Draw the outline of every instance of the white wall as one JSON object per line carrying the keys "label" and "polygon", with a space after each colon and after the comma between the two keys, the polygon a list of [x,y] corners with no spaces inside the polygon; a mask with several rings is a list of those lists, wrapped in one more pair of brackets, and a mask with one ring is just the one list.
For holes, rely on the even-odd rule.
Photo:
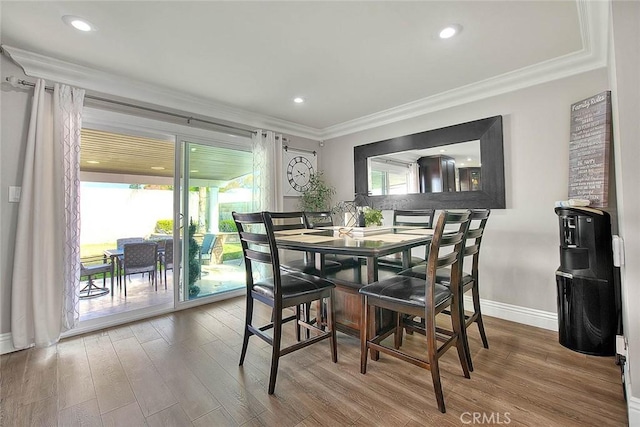
{"label": "white wall", "polygon": [[351,135],[325,141],[324,157],[333,161],[324,165],[325,174],[329,181],[338,188],[338,200],[352,200],[354,193],[353,147],[363,144],[496,115],[503,115],[506,189],[507,209],[492,211],[483,241],[480,272],[481,298],[502,303],[556,313],[556,289],[554,273],[559,265],[559,252],[558,221],[553,209],[555,200],[567,199],[568,175],[570,104],[608,88],[607,70],[596,71],[471,103]]}
{"label": "white wall", "polygon": [[15,232],[18,208],[18,203],[8,203],[8,186],[20,185],[22,178],[22,165],[24,161],[26,138],[30,114],[31,102],[29,91],[15,89],[5,82],[5,77],[11,75],[21,78],[25,77],[19,68],[4,57],[0,55],[0,71],[2,84],[0,86],[0,160],[2,165],[0,169],[0,310],[0,333],[10,332],[10,310],[11,292],[10,287],[13,269],[13,259],[15,240]]}
{"label": "white wall", "polygon": [[640,123],[638,116],[640,109],[640,28],[640,2],[619,2],[612,2],[613,43],[614,48],[611,66],[611,78],[613,90],[614,136],[614,151],[616,162],[616,180],[618,184],[618,204],[620,233],[625,240],[626,264],[621,270],[623,289],[623,320],[625,327],[624,333],[629,343],[627,362],[628,378],[631,394],[629,398],[629,425],[640,425],[640,312],[635,306],[640,299],[640,243],[640,167],[640,145],[638,141],[640,134]]}

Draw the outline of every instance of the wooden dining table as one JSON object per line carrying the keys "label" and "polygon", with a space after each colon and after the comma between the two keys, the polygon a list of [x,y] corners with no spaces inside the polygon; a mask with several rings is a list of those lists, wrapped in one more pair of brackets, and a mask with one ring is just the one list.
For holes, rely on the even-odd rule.
{"label": "wooden dining table", "polygon": [[[314,254],[315,267],[336,284],[334,295],[334,303],[337,329],[348,334],[359,337],[361,316],[362,298],[358,291],[362,286],[376,281],[383,276],[396,274],[397,270],[382,269],[378,263],[379,257],[401,253],[404,268],[409,268],[411,249],[430,244],[434,230],[417,227],[380,227],[370,230],[363,230],[346,227],[321,227],[312,229],[300,229],[275,232],[278,249],[297,251]],[[326,257],[331,254],[351,256],[361,260],[353,267],[335,271],[325,271],[324,265]],[[387,327],[391,319],[390,313],[379,312],[379,327]]]}

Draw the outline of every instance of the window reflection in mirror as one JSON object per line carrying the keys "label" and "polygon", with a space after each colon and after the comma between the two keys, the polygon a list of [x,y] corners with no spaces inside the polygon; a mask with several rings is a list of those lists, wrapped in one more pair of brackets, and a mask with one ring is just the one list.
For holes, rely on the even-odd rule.
{"label": "window reflection in mirror", "polygon": [[370,157],[367,159],[368,171],[368,186],[371,195],[393,195],[463,191],[482,191],[480,147],[480,140],[471,141],[424,149],[411,150]]}

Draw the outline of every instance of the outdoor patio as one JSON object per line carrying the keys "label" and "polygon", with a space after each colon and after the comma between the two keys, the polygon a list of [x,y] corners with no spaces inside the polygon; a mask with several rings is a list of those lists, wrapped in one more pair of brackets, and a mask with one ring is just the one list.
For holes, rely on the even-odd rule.
{"label": "outdoor patio", "polygon": [[[80,300],[80,322],[96,318],[167,304],[173,304],[173,271],[169,270],[167,274],[167,289],[165,290],[164,281],[158,280],[158,288],[156,292],[147,275],[135,274],[127,278],[127,298],[124,297],[124,291],[118,288],[114,280],[114,292],[102,296]],[[244,288],[245,284],[245,277],[244,266],[236,259],[220,264],[202,265],[202,277],[196,284],[200,287],[199,297]],[[94,280],[97,286],[102,286],[102,278]],[[110,290],[110,278],[107,278],[106,283]],[[85,279],[81,283],[81,288],[87,284]]]}

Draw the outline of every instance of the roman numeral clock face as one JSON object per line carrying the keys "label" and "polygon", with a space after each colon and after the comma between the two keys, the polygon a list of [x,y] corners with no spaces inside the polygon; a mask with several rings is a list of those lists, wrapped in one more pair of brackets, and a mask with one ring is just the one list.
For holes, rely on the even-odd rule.
{"label": "roman numeral clock face", "polygon": [[302,192],[308,189],[310,184],[310,176],[314,173],[313,164],[305,157],[301,156],[297,156],[291,159],[287,167],[287,178],[290,186],[297,192]]}

